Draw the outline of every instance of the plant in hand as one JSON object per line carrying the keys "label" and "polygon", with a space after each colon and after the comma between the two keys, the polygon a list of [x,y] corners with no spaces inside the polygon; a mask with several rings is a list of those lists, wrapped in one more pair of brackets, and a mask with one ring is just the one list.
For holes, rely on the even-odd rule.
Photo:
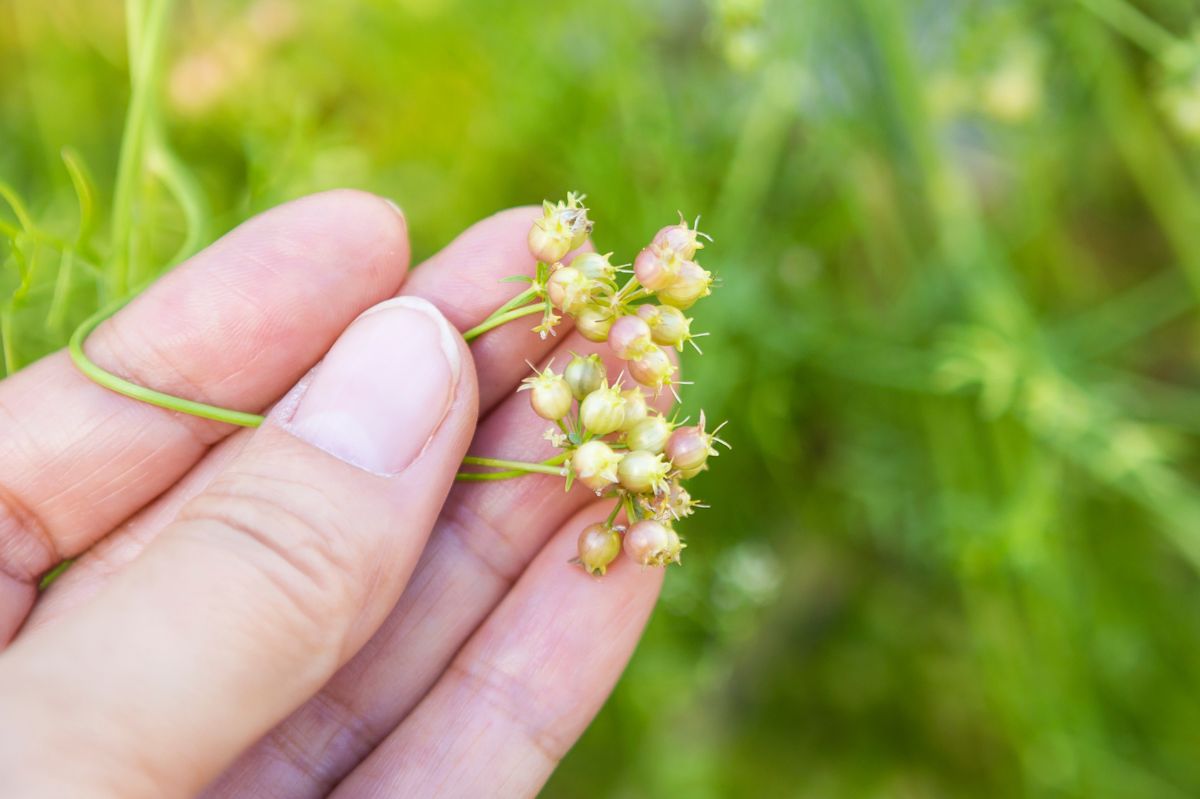
{"label": "plant in hand", "polygon": [[[606,523],[582,531],[577,562],[591,573],[602,574],[622,550],[642,566],[676,563],[684,546],[673,525],[699,507],[682,483],[706,469],[717,443],[729,445],[707,429],[703,412],[694,426],[653,411],[646,399],[667,391],[678,400],[676,366],[664,347],[678,348],[697,337],[684,311],[711,292],[712,275],[694,259],[708,237],[684,221],[661,228],[633,261],[633,274],[622,282],[609,254],[582,252],[562,262],[585,242],[593,228],[581,195],[570,193],[565,201],[543,204],[543,214],[529,229],[528,246],[537,263],[534,277],[516,276],[509,279],[530,284],[463,336],[468,342],[506,323],[537,314],[542,318],[531,330],[544,338],[553,334],[564,317],[570,317],[588,340],[605,343],[624,366],[618,374],[609,374],[599,355],[574,356],[558,374],[551,363],[524,380],[519,390],[528,391],[533,412],[556,425],[546,435],[559,451],[555,456],[534,463],[487,456],[466,456],[464,465],[489,469],[460,472],[462,481],[502,480],[537,473],[562,477],[567,491],[577,482],[614,503]],[[85,336],[116,308],[109,308],[84,322],[71,338],[70,351],[75,364],[91,379],[126,396],[185,413],[252,428],[262,423],[261,416],[190,401],[128,382],[98,367],[83,351]],[[616,524],[622,512],[630,527]]]}

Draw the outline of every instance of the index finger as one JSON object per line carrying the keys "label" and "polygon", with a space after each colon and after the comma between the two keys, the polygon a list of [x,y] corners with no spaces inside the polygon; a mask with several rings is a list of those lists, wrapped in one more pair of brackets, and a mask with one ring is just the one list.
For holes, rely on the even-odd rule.
{"label": "index finger", "polygon": [[[96,363],[138,384],[199,401],[257,412],[272,403],[318,360],[345,326],[366,308],[396,292],[408,265],[409,247],[404,218],[385,200],[362,192],[334,191],[293,201],[250,220],[160,280],[93,334],[86,347]],[[0,382],[0,647],[10,639],[33,603],[38,577],[63,559],[78,554],[181,477],[211,445],[232,432],[231,427],[147,405],[103,389],[79,373],[62,350]]]}

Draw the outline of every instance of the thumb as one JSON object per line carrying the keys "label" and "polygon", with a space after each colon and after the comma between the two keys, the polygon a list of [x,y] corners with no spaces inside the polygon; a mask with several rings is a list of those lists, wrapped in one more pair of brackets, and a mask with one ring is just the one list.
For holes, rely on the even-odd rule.
{"label": "thumb", "polygon": [[473,432],[476,414],[476,381],[465,344],[431,304],[410,298],[387,301],[362,315],[340,338],[321,365],[279,405],[238,456],[127,569],[80,611],[20,639],[0,659],[0,795],[178,795],[196,792],[236,755],[315,691],[362,645],[395,603],[424,545]]}

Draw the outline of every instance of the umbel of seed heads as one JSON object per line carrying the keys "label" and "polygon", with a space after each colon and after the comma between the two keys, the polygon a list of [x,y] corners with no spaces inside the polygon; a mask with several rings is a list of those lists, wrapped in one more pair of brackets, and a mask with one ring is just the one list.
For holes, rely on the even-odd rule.
{"label": "umbel of seed heads", "polygon": [[[617,375],[609,375],[599,355],[574,355],[559,373],[550,364],[523,381],[535,414],[556,424],[545,436],[561,450],[568,490],[575,481],[615,503],[607,521],[586,527],[579,536],[577,561],[590,573],[602,575],[622,551],[639,564],[656,567],[679,562],[684,543],[673,525],[702,505],[692,499],[682,482],[706,469],[710,458],[717,454],[713,443],[727,444],[707,429],[703,412],[694,426],[656,412],[647,402],[647,395],[659,396],[665,389],[677,398],[676,366],[665,348],[695,344],[687,309],[711,292],[713,277],[695,259],[708,237],[684,221],[662,228],[634,259],[631,278],[621,280],[630,271],[613,265],[610,253],[582,252],[564,263],[563,259],[583,244],[593,228],[581,195],[569,194],[565,202],[543,204],[543,215],[531,226],[527,243],[539,266],[530,290],[544,305],[541,322],[533,329],[544,337],[551,333],[565,315],[587,340],[605,343],[624,366]],[[629,526],[615,523],[624,510]]]}

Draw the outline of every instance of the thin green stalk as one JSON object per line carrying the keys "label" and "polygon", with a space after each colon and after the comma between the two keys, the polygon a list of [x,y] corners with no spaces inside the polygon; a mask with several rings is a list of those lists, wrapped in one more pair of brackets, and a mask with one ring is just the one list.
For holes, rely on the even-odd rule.
{"label": "thin green stalk", "polygon": [[499,472],[479,472],[475,473],[467,472],[460,472],[456,474],[455,479],[460,482],[476,482],[495,481],[511,479],[526,476],[528,472],[517,470],[511,470]]}
{"label": "thin green stalk", "polygon": [[63,252],[55,280],[52,298],[47,314],[47,324],[51,329],[56,331],[61,330],[65,318],[66,306],[66,301],[71,288],[74,268],[74,255],[72,250],[68,249]]}
{"label": "thin green stalk", "polygon": [[1156,57],[1162,59],[1170,48],[1177,43],[1176,37],[1140,10],[1124,0],[1077,0],[1083,7],[1101,19],[1111,27]]}
{"label": "thin green stalk", "polygon": [[531,462],[519,461],[473,456],[466,456],[463,460],[463,464],[485,466],[501,469],[562,476],[564,471],[561,465],[564,455],[542,462]]}
{"label": "thin green stalk", "polygon": [[531,284],[529,288],[514,297],[498,308],[489,316],[487,321],[494,317],[518,307],[539,296],[540,288]]}
{"label": "thin green stalk", "polygon": [[137,2],[127,3],[128,27],[131,40],[136,41],[137,59],[130,62],[131,84],[131,97],[121,145],[113,203],[112,232],[113,263],[111,293],[118,297],[126,295],[130,283],[132,256],[132,239],[135,211],[135,194],[144,162],[154,85],[153,77],[163,48],[165,25],[171,0],[151,0],[144,19],[137,14]]}
{"label": "thin green stalk", "polygon": [[89,334],[105,319],[123,305],[123,301],[105,308],[86,320],[73,333],[68,345],[69,354],[76,367],[88,377],[103,387],[136,400],[167,409],[199,417],[245,427],[257,427],[262,424],[264,416],[232,410],[189,400],[149,389],[119,377],[97,366],[84,352],[83,344]]}
{"label": "thin green stalk", "polygon": [[207,237],[206,220],[208,216],[206,204],[203,193],[195,178],[164,142],[161,133],[155,131],[150,160],[151,167],[174,198],[183,213],[186,232],[182,243],[168,264],[172,266],[181,262],[201,248]]}
{"label": "thin green stalk", "polygon": [[636,277],[631,277],[617,292],[615,299],[618,303],[632,298],[632,295],[641,288],[640,284]]}
{"label": "thin green stalk", "polygon": [[521,317],[544,311],[545,307],[544,303],[537,303],[512,310],[497,316],[491,317],[486,321],[464,333],[463,338],[468,342],[473,340],[489,330]]}
{"label": "thin green stalk", "polygon": [[10,375],[17,371],[18,364],[16,355],[12,319],[12,308],[8,307],[0,311],[0,342],[2,346],[5,374]]}

